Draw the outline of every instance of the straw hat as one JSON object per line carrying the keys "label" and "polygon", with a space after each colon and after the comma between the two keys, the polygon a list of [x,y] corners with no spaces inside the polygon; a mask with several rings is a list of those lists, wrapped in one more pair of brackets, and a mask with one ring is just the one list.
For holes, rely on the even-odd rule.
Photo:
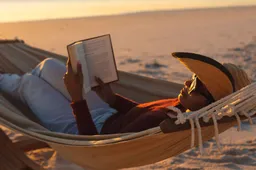
{"label": "straw hat", "polygon": [[196,74],[198,78],[202,81],[215,100],[215,101],[218,100],[251,83],[246,73],[240,68],[232,64],[227,63],[223,65],[216,61],[208,57],[202,55],[191,53],[177,52],[172,54],[175,58],[176,58],[183,64],[192,72]]}
{"label": "straw hat", "polygon": [[233,64],[229,63],[223,63],[223,65],[231,74],[234,80],[235,84],[235,91],[239,90],[244,87],[252,83],[252,82],[249,78],[247,74],[244,70]]}

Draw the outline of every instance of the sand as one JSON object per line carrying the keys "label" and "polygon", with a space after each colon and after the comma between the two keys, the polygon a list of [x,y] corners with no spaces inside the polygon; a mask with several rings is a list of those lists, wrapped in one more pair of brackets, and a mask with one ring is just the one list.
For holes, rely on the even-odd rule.
{"label": "sand", "polygon": [[[221,62],[229,62],[240,65],[250,76],[254,81],[256,78],[256,7],[239,7],[235,8],[208,9],[200,10],[172,11],[153,12],[116,16],[94,17],[71,19],[66,19],[26,22],[10,23],[0,23],[0,38],[19,38],[31,45],[60,54],[67,55],[66,46],[74,41],[104,34],[111,34],[118,69],[142,75],[181,83],[190,77],[191,73],[174,59],[171,57],[171,53],[177,51],[193,52],[209,56]],[[204,144],[208,155],[200,156],[197,149],[192,149],[182,154],[155,164],[142,167],[138,167],[135,169],[252,169],[256,169],[256,126],[249,126],[248,122],[244,122],[243,128],[243,132],[236,132],[235,127],[221,134],[221,139],[223,143],[223,149],[222,154],[218,152],[215,145],[214,139]],[[44,149],[31,152],[28,155],[48,169],[80,169],[76,166],[65,161],[50,149]],[[18,138],[19,134],[11,133],[7,128],[6,131],[14,139]]]}

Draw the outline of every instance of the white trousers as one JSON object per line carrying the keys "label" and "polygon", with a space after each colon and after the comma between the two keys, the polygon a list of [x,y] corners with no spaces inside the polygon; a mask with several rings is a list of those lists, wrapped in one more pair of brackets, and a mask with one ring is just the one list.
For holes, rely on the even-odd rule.
{"label": "white trousers", "polygon": [[[44,127],[52,131],[57,132],[73,134],[78,134],[78,131],[76,121],[72,113],[72,109],[70,105],[71,99],[65,87],[63,80],[63,76],[66,72],[66,68],[64,64],[59,61],[55,59],[50,58],[43,61],[34,69],[29,73],[24,74],[23,76],[19,76],[15,74],[4,74],[0,75],[0,90],[4,91],[17,98],[18,98],[28,105],[33,112],[39,119]],[[99,133],[106,119],[117,112],[115,109],[110,108],[108,104],[103,101],[94,91],[91,91],[86,94],[86,100],[91,114],[96,127]]]}

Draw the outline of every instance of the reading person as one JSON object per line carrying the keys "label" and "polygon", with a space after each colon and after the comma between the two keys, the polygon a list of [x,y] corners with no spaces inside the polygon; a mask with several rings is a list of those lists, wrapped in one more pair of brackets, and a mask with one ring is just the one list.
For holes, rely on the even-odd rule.
{"label": "reading person", "polygon": [[199,109],[234,92],[251,83],[246,73],[238,67],[232,64],[221,64],[210,58],[200,55],[189,53],[173,53],[173,56],[180,60],[194,75],[192,79],[185,82],[184,87],[176,98],[172,98],[154,101],[146,103],[138,103],[114,93],[108,84],[104,84],[100,78],[95,78],[99,85],[84,96],[83,95],[83,77],[80,64],[77,67],[77,73],[72,72],[70,61],[67,62],[67,68],[61,63],[54,59],[47,59],[42,62],[31,72],[20,76],[13,74],[0,74],[0,90],[5,92],[21,100],[28,105],[41,122],[42,125],[52,131],[64,133],[85,135],[108,134],[130,132],[136,132],[155,127],[168,117],[166,113],[176,115],[166,108],[169,106],[174,106],[180,109],[184,112],[188,109],[194,111]]}

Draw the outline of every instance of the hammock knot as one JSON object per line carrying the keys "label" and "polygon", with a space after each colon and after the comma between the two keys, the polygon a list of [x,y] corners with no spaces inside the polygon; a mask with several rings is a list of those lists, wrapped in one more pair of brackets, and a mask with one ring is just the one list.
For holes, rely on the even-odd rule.
{"label": "hammock knot", "polygon": [[186,116],[185,118],[184,114],[180,113],[178,113],[177,117],[177,121],[179,122],[176,123],[175,121],[176,125],[178,123],[179,124],[184,124],[186,121]]}
{"label": "hammock knot", "polygon": [[166,107],[170,110],[171,110],[177,113],[177,121],[176,119],[175,124],[184,124],[186,122],[186,118],[184,114],[182,113],[180,109],[177,108],[172,106],[171,106]]}
{"label": "hammock knot", "polygon": [[208,113],[208,115],[207,113],[204,117],[203,115],[203,121],[207,123],[208,122],[209,122],[211,116],[212,115]]}
{"label": "hammock knot", "polygon": [[203,121],[207,123],[208,121],[209,123],[210,117],[209,119],[208,115],[207,115],[203,117]]}
{"label": "hammock knot", "polygon": [[233,104],[229,104],[228,106],[229,108],[229,112],[227,112],[227,115],[230,117],[236,114],[236,110],[234,105]]}

